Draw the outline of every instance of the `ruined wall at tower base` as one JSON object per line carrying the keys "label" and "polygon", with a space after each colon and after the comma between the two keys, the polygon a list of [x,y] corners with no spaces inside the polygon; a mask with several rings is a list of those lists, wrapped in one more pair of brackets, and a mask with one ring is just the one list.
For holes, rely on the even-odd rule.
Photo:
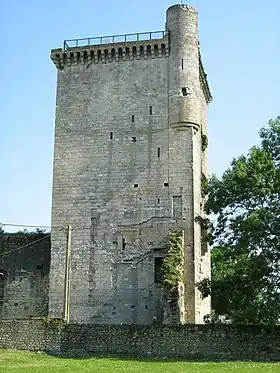
{"label": "ruined wall at tower base", "polygon": [[119,325],[80,325],[76,324],[64,325],[53,325],[40,320],[0,321],[0,348],[12,348],[24,350],[41,350],[52,354],[64,356],[79,356],[103,354],[111,354],[145,356],[174,357],[188,359],[235,360],[267,360],[280,361],[280,326],[269,327],[262,326],[202,325],[169,326]]}

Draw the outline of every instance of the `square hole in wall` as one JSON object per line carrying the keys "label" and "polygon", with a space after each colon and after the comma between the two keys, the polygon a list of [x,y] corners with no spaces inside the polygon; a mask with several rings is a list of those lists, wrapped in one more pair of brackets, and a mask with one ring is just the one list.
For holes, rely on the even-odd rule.
{"label": "square hole in wall", "polygon": [[136,140],[137,142],[136,137],[133,137],[131,138],[132,142],[136,142]]}
{"label": "square hole in wall", "polygon": [[148,309],[148,305],[145,305],[144,308],[147,309]]}
{"label": "square hole in wall", "polygon": [[188,88],[184,87],[183,86],[182,91],[183,96],[187,96],[187,89]]}
{"label": "square hole in wall", "polygon": [[138,184],[134,184],[134,188],[138,188]]}
{"label": "square hole in wall", "polygon": [[169,183],[165,182],[164,185],[166,187],[170,186],[169,185]]}

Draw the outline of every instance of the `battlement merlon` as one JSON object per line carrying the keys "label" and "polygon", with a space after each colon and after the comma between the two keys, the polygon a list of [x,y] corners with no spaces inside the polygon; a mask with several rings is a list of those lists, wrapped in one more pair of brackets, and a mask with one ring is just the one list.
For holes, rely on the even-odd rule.
{"label": "battlement merlon", "polygon": [[[108,63],[113,62],[126,61],[155,58],[167,58],[169,55],[169,36],[167,31],[151,32],[100,37],[65,40],[62,48],[52,49],[50,57],[57,69],[64,69],[65,66],[83,64],[88,67],[92,64]],[[213,100],[201,58],[200,49],[199,51],[199,74],[201,84],[207,104]],[[149,36],[144,40],[139,40],[145,35]],[[104,41],[109,41],[109,43],[104,43]],[[134,38],[134,40],[129,39]]]}

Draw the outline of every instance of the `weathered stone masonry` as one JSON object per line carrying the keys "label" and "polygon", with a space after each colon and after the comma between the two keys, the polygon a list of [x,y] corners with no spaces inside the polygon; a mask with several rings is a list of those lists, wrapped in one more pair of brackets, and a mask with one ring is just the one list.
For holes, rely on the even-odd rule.
{"label": "weathered stone masonry", "polygon": [[205,277],[210,277],[210,254],[208,248],[202,250],[200,226],[194,221],[195,215],[203,215],[203,200],[201,194],[201,174],[207,175],[207,149],[202,150],[201,137],[207,134],[207,105],[212,99],[201,60],[197,31],[197,12],[189,6],[180,4],[170,7],[167,11],[166,29],[162,38],[143,41],[84,46],[52,50],[51,57],[57,68],[57,95],[53,185],[52,226],[52,241],[49,304],[50,317],[62,317],[63,303],[65,252],[65,235],[58,229],[71,224],[73,228],[72,236],[70,320],[81,323],[138,324],[149,324],[162,320],[162,284],[157,283],[157,268],[166,250],[166,240],[170,230],[184,230],[185,263],[184,267],[184,319],[190,323],[202,323],[204,315],[210,312],[210,299],[202,299],[194,284]]}
{"label": "weathered stone masonry", "polygon": [[52,354],[64,356],[80,356],[100,354],[112,354],[146,356],[180,357],[186,359],[195,359],[258,360],[267,360],[280,361],[280,331],[279,326],[273,327],[254,326],[208,325],[160,326],[129,325],[125,326],[115,325],[83,325],[79,324],[67,325],[52,325],[40,320],[21,321],[6,321],[0,322],[0,348],[14,348],[23,350],[44,351]]}

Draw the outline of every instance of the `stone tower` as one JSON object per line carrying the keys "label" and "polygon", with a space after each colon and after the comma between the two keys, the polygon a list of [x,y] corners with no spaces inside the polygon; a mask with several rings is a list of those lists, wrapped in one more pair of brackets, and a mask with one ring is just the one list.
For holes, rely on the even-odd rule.
{"label": "stone tower", "polygon": [[205,277],[210,277],[210,255],[208,247],[201,239],[203,232],[195,217],[203,215],[203,203],[201,183],[207,172],[207,109],[211,96],[200,55],[197,27],[197,12],[190,5],[173,5],[168,9],[165,31],[118,36],[64,41],[64,48],[52,50],[51,57],[57,68],[57,95],[53,183],[51,267],[49,293],[49,311],[51,317],[63,317],[66,238],[62,228],[69,224],[73,227],[71,247],[70,286],[70,320],[76,322],[123,324],[148,324],[162,319],[161,297],[162,293],[161,263],[166,251],[166,239],[171,230],[184,229],[185,250],[184,293],[185,320],[189,323],[202,323],[204,315],[210,312],[210,298],[203,299],[194,284]]}

